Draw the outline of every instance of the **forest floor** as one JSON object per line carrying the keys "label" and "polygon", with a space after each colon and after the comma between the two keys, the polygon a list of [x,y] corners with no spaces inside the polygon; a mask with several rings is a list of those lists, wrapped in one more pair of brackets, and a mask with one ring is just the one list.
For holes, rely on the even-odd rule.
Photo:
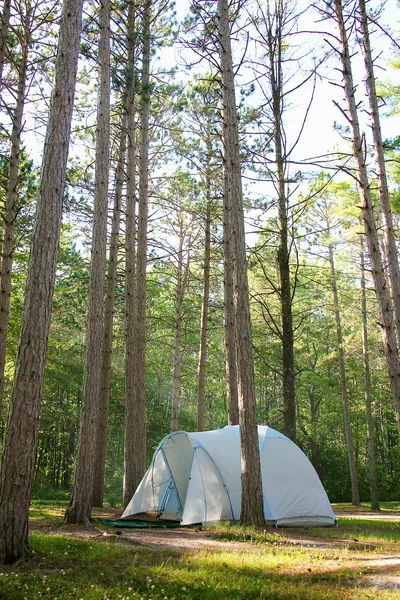
{"label": "forest floor", "polygon": [[304,551],[305,560],[287,564],[282,561],[278,570],[286,575],[317,574],[334,577],[340,570],[341,588],[365,590],[365,598],[400,598],[400,512],[385,510],[376,514],[367,508],[341,505],[333,507],[338,521],[338,528],[302,528],[268,529],[244,533],[240,528],[234,526],[181,528],[171,529],[165,528],[143,529],[113,528],[102,525],[96,519],[100,517],[118,519],[121,512],[114,509],[96,509],[93,513],[94,520],[86,527],[63,524],[60,520],[49,519],[33,509],[30,531],[37,534],[58,535],[93,542],[108,542],[116,545],[139,549],[144,548],[155,553],[167,550],[183,553],[202,551],[209,553],[245,553],[256,557],[270,553],[292,553]]}

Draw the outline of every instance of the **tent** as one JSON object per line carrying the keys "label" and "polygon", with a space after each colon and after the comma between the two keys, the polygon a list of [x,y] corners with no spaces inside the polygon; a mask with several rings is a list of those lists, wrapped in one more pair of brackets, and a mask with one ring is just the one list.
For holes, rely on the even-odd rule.
{"label": "tent", "polygon": [[[154,454],[151,464],[122,516],[126,518],[142,513],[150,513],[162,520],[180,521],[182,525],[240,519],[241,489],[240,435],[238,426],[228,426],[218,430],[189,433],[182,431],[171,433],[161,441]],[[311,463],[299,447],[282,434],[267,426],[258,426],[258,432],[263,488],[264,512],[266,521],[277,526],[296,526],[335,525],[335,518],[326,493]]]}

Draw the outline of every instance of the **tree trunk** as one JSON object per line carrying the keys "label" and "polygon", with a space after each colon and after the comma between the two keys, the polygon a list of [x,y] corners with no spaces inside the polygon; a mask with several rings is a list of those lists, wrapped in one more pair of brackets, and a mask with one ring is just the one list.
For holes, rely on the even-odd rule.
{"label": "tree trunk", "polygon": [[5,63],[5,57],[6,53],[8,32],[9,26],[10,14],[11,0],[4,0],[3,5],[3,11],[1,15],[0,38],[0,92],[2,91],[3,85],[3,67]]}
{"label": "tree trunk", "polygon": [[183,215],[181,211],[178,216],[179,222],[179,246],[177,260],[177,277],[175,291],[175,306],[174,329],[174,343],[173,358],[172,381],[171,416],[170,430],[171,432],[179,430],[178,421],[179,417],[180,399],[181,369],[181,336],[183,317],[183,313],[182,309],[189,272],[190,258],[190,254],[188,249],[186,261],[184,265],[184,253],[183,244],[184,240],[183,219]]}
{"label": "tree trunk", "polygon": [[393,308],[385,277],[385,273],[379,246],[378,234],[373,212],[373,208],[366,164],[364,158],[364,141],[360,131],[355,94],[355,88],[353,80],[350,56],[341,0],[334,0],[334,10],[340,36],[341,48],[339,52],[341,57],[345,92],[352,135],[352,146],[356,164],[357,181],[359,186],[364,226],[378,306],[384,350],[395,411],[397,428],[400,436],[400,364],[397,349],[396,333],[393,318]]}
{"label": "tree trunk", "polygon": [[237,364],[242,476],[241,521],[248,524],[260,525],[264,524],[263,500],[256,411],[253,358],[246,255],[239,141],[230,35],[228,0],[218,0],[218,12],[221,76],[222,80],[223,128],[223,158],[227,181],[224,198],[227,208],[229,227],[229,241],[233,248],[233,299],[235,323]]}
{"label": "tree trunk", "polygon": [[[6,351],[10,304],[14,243],[14,225],[18,212],[18,176],[19,172],[21,137],[23,125],[23,114],[24,110],[29,44],[29,33],[26,28],[25,46],[23,52],[22,62],[19,66],[17,97],[12,121],[11,142],[8,165],[8,174],[6,192],[3,231],[0,294],[0,421],[2,412],[2,404],[4,389],[4,378],[6,359]],[[30,17],[26,14],[26,23]]]}
{"label": "tree trunk", "polygon": [[124,179],[126,144],[127,133],[126,128],[126,112],[122,120],[120,138],[119,153],[116,176],[112,225],[108,264],[106,297],[104,315],[100,383],[99,406],[99,413],[97,427],[93,495],[93,506],[103,507],[105,469],[107,442],[109,404],[111,381],[111,368],[113,333],[115,294],[120,232],[121,207]]}
{"label": "tree trunk", "polygon": [[146,467],[146,284],[148,203],[149,123],[150,95],[149,83],[150,53],[150,30],[151,8],[150,0],[145,0],[142,21],[142,35],[143,45],[140,114],[140,150],[139,173],[138,216],[138,225],[135,299],[133,314],[133,362],[130,366],[133,372],[133,390],[132,400],[126,408],[126,439],[129,438],[129,447],[133,453],[125,452],[124,504],[129,501],[143,477]]}
{"label": "tree trunk", "polygon": [[135,265],[136,257],[135,248],[136,226],[135,222],[136,204],[136,146],[134,64],[135,52],[135,2],[133,0],[129,3],[128,18],[128,48],[127,71],[127,120],[128,130],[126,204],[125,282],[125,421],[124,464],[123,505],[125,508],[132,496],[126,484],[135,478],[134,464],[135,442],[131,435],[131,424],[134,417],[134,393],[135,381],[133,365],[134,361],[134,342],[133,338],[134,322],[135,282]]}
{"label": "tree trunk", "polygon": [[197,431],[204,431],[205,425],[205,384],[206,368],[207,346],[208,313],[209,303],[210,277],[211,241],[211,190],[210,167],[209,160],[206,169],[206,202],[204,254],[203,281],[203,293],[201,313],[200,334],[200,342],[197,377],[198,379],[198,394]]}
{"label": "tree trunk", "polygon": [[[229,232],[230,230],[228,205],[224,201],[223,212],[224,216],[223,231],[224,263],[224,314],[225,348],[226,380],[227,411],[228,415],[228,425],[239,425],[239,420],[238,379],[236,359],[236,347],[235,320],[233,298],[233,267],[234,261],[232,251],[232,243]],[[228,193],[228,185],[226,173],[226,169],[224,169],[224,199]]]}
{"label": "tree trunk", "polygon": [[79,435],[72,496],[65,515],[65,523],[87,523],[91,515],[94,474],[97,427],[99,404],[102,332],[107,233],[108,188],[110,124],[110,0],[102,0],[100,10],[100,30],[98,55],[99,69],[99,87],[96,134],[96,162],[91,264],[89,288],[85,363],[83,385],[83,393]]}
{"label": "tree trunk", "polygon": [[[320,400],[316,400],[314,390],[309,390],[310,406],[310,419],[311,431],[310,435],[311,455],[311,461],[320,479],[322,479],[320,459],[320,450],[318,442],[317,431],[318,414],[319,410]],[[313,364],[313,372],[315,372]]]}
{"label": "tree trunk", "polygon": [[368,343],[367,305],[364,256],[364,246],[362,238],[361,240],[360,256],[361,262],[361,298],[362,320],[362,341],[363,347],[364,369],[365,402],[367,429],[367,443],[370,483],[371,507],[375,512],[380,510],[378,495],[377,474],[376,463],[374,432],[374,422],[372,410],[371,382]]}
{"label": "tree trunk", "polygon": [[172,375],[171,411],[170,432],[178,431],[179,427],[178,422],[179,418],[180,396],[181,364],[181,339],[182,319],[183,285],[183,256],[182,235],[180,237],[180,244],[178,253],[177,280],[175,290],[175,305],[174,328],[173,362]]}
{"label": "tree trunk", "polygon": [[37,437],[52,300],[55,279],[65,179],[77,68],[83,0],[64,0],[55,70],[55,80],[50,105],[50,110],[43,156],[41,178],[38,195],[35,223],[29,263],[24,306],[9,415],[4,440],[0,472],[0,562],[11,563],[28,554],[28,521],[29,505],[33,481]]}
{"label": "tree trunk", "polygon": [[400,273],[396,237],[394,231],[386,171],[384,151],[381,128],[374,72],[369,33],[368,21],[365,0],[358,0],[358,4],[360,12],[364,60],[366,75],[366,84],[370,110],[370,114],[375,151],[377,170],[377,175],[380,201],[383,220],[389,270],[389,275],[393,299],[398,349],[400,346]]}
{"label": "tree trunk", "polygon": [[[345,436],[349,465],[352,493],[352,503],[355,507],[360,505],[360,499],[357,474],[356,464],[351,426],[351,422],[349,410],[347,389],[344,354],[341,320],[335,267],[333,249],[331,243],[328,242],[328,247],[331,278],[331,286],[334,304],[334,310],[336,327],[337,341],[337,347],[343,409],[344,418]],[[327,220],[326,228],[328,239],[331,237],[330,228]]]}
{"label": "tree trunk", "polygon": [[273,122],[273,140],[275,147],[276,185],[278,208],[279,234],[278,262],[279,272],[282,333],[282,380],[283,402],[283,421],[284,429],[283,433],[293,441],[296,442],[296,413],[293,322],[292,311],[292,295],[290,273],[288,242],[288,228],[287,199],[285,191],[285,163],[282,124],[283,101],[282,66],[282,46],[284,42],[281,23],[282,15],[282,6],[275,8],[276,30],[272,28],[272,23],[268,27],[268,41],[270,81],[272,100]]}

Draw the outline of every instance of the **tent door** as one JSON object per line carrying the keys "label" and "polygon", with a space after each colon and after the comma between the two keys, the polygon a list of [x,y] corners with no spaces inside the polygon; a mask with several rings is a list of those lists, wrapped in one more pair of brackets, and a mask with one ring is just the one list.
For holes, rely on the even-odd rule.
{"label": "tent door", "polygon": [[182,509],[177,492],[173,479],[171,478],[168,483],[166,487],[160,502],[159,507],[160,515],[163,519],[172,520],[180,520],[182,513]]}
{"label": "tent door", "polygon": [[162,497],[160,502],[159,509],[161,513],[163,512],[168,501],[171,491],[174,486],[174,484],[172,479],[171,477],[168,484],[165,489]]}

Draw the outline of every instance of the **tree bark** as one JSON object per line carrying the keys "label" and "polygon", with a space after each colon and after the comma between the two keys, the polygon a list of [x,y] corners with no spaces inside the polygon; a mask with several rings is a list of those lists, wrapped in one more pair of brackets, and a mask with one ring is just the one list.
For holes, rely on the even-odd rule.
{"label": "tree bark", "polygon": [[95,460],[93,495],[93,506],[103,507],[105,469],[107,442],[109,406],[111,379],[111,369],[115,296],[119,244],[122,196],[123,191],[127,134],[126,127],[126,112],[122,120],[120,137],[119,152],[116,177],[112,224],[108,265],[106,295],[103,330],[99,403],[99,414],[97,426]]}
{"label": "tree bark", "polygon": [[[223,236],[224,258],[224,320],[225,342],[226,387],[228,422],[230,426],[239,424],[238,377],[236,359],[236,348],[235,319],[233,297],[233,270],[234,260],[232,252],[232,244],[229,231],[230,231],[229,212],[227,203],[224,200],[223,213]],[[226,169],[224,166],[224,189],[223,194],[226,199],[228,192],[228,185]]]}
{"label": "tree bark", "polygon": [[85,361],[82,406],[72,497],[65,514],[65,523],[87,523],[91,516],[97,428],[99,409],[100,377],[104,290],[106,259],[109,155],[110,128],[110,0],[102,0],[100,7],[100,30],[98,55],[99,69],[99,87],[96,134],[96,158],[94,204],[91,264],[89,287]]}
{"label": "tree bark", "polygon": [[0,421],[2,413],[2,404],[4,389],[4,379],[6,359],[7,336],[8,330],[13,262],[14,240],[14,226],[18,211],[18,180],[20,157],[21,137],[23,126],[28,57],[30,41],[29,24],[29,12],[25,19],[25,38],[22,50],[22,61],[19,66],[18,79],[18,86],[15,107],[12,120],[11,143],[8,165],[8,174],[6,192],[3,231],[0,289]]}
{"label": "tree bark", "polygon": [[124,463],[123,504],[124,508],[130,501],[132,495],[127,484],[135,478],[133,458],[135,454],[135,441],[131,435],[131,424],[134,417],[134,393],[135,381],[133,365],[134,361],[134,342],[133,337],[134,323],[136,240],[136,226],[135,222],[136,206],[136,151],[137,153],[135,118],[135,92],[134,67],[136,36],[135,29],[135,1],[133,0],[129,3],[128,16],[128,48],[127,71],[127,120],[128,130],[126,204],[125,282],[125,420]]}
{"label": "tree bark", "polygon": [[145,0],[142,21],[142,41],[143,45],[140,114],[140,149],[139,172],[138,217],[137,252],[135,298],[133,314],[133,362],[130,366],[134,383],[132,400],[126,408],[126,439],[129,438],[129,447],[133,452],[130,456],[125,452],[124,503],[129,501],[143,477],[146,467],[146,291],[147,241],[148,208],[149,150],[150,72],[150,34],[151,4],[150,0]]}
{"label": "tree bark", "polygon": [[203,291],[200,328],[200,341],[198,365],[197,378],[198,379],[197,426],[197,431],[204,431],[205,425],[205,388],[206,368],[207,346],[208,313],[209,305],[210,277],[211,247],[211,188],[210,165],[210,154],[211,150],[209,148],[206,170],[205,184],[206,188],[206,204],[205,227],[204,250],[203,283]]}
{"label": "tree bark", "polygon": [[384,350],[395,412],[397,428],[400,436],[400,364],[397,349],[397,343],[395,327],[393,317],[393,307],[385,277],[385,272],[379,245],[379,239],[374,215],[366,163],[364,157],[364,140],[360,130],[350,56],[341,0],[334,0],[335,17],[339,32],[341,46],[339,53],[341,58],[345,92],[352,136],[352,147],[356,165],[357,182],[359,187],[365,233],[378,306]]}
{"label": "tree bark", "polygon": [[28,539],[28,514],[33,481],[37,437],[47,345],[56,270],[65,179],[78,59],[83,0],[64,0],[60,27],[58,49],[55,67],[55,80],[50,105],[50,110],[45,142],[34,229],[29,263],[24,306],[9,415],[4,440],[0,472],[0,562],[11,563],[29,554]]}
{"label": "tree bark", "polygon": [[393,223],[386,169],[383,143],[379,112],[378,102],[369,33],[368,19],[365,0],[358,0],[360,15],[364,61],[366,76],[366,85],[370,111],[370,115],[375,152],[380,203],[383,220],[389,270],[389,275],[393,300],[398,350],[400,346],[400,272],[396,238],[393,227]]}
{"label": "tree bark", "polygon": [[272,27],[272,23],[268,24],[267,38],[269,59],[270,82],[272,99],[273,125],[273,140],[275,148],[276,186],[278,209],[279,233],[278,264],[279,269],[282,334],[282,380],[283,402],[283,433],[293,441],[296,442],[296,408],[295,385],[294,352],[294,341],[292,307],[292,294],[290,272],[288,241],[288,212],[287,199],[285,190],[286,176],[282,123],[283,103],[282,62],[282,47],[284,43],[282,27],[283,5],[279,2],[274,15],[276,23],[275,31]]}
{"label": "tree bark", "polygon": [[182,310],[189,272],[190,258],[190,251],[188,248],[186,260],[184,264],[184,239],[185,235],[184,228],[184,221],[182,209],[178,208],[179,212],[178,218],[179,224],[179,245],[177,259],[177,276],[175,290],[175,305],[174,328],[174,343],[173,358],[172,381],[171,415],[170,432],[177,431],[179,427],[180,390],[181,386],[181,337],[183,317],[183,310]]}
{"label": "tree bark", "polygon": [[361,238],[360,256],[361,284],[361,299],[362,321],[362,342],[363,348],[364,370],[365,401],[367,430],[367,444],[371,502],[371,508],[375,511],[380,511],[378,492],[376,461],[374,431],[374,422],[372,410],[371,380],[368,344],[368,330],[367,307],[364,252],[364,244]]}
{"label": "tree bark", "polygon": [[1,15],[0,38],[0,92],[2,91],[3,85],[3,69],[5,62],[6,51],[7,45],[7,39],[9,26],[10,14],[11,0],[4,0],[3,5],[3,11]]}
{"label": "tree bark", "polygon": [[[355,507],[360,505],[360,499],[353,439],[351,428],[351,422],[349,410],[345,365],[342,330],[340,310],[337,286],[337,281],[332,243],[328,242],[329,261],[331,276],[331,286],[334,305],[334,311],[336,327],[338,358],[344,419],[345,435],[349,465],[352,493],[352,503]],[[331,236],[330,227],[328,221],[326,221],[326,231],[329,240]]]}
{"label": "tree bark", "polygon": [[246,255],[239,141],[229,23],[229,9],[227,0],[218,0],[219,43],[222,84],[223,126],[223,158],[227,181],[224,200],[227,206],[229,229],[229,241],[233,248],[233,299],[235,323],[237,367],[238,373],[239,421],[240,427],[242,478],[241,521],[248,524],[260,525],[264,523],[263,499],[257,425],[251,327]]}
{"label": "tree bark", "polygon": [[182,226],[179,244],[177,271],[177,279],[175,289],[175,304],[174,327],[173,361],[172,374],[171,412],[170,432],[178,431],[179,427],[178,423],[179,419],[180,397],[181,367],[181,345],[182,313],[182,306],[184,293],[183,288],[183,257],[182,234]]}

